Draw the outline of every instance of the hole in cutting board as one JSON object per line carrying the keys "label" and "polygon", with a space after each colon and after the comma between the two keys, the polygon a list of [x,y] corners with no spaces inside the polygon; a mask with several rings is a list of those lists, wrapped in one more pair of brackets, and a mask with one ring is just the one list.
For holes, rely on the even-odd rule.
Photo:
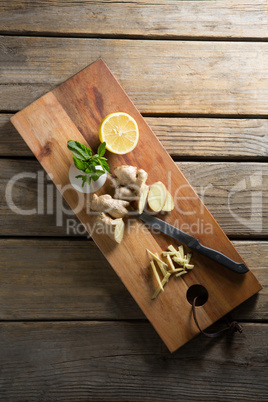
{"label": "hole in cutting board", "polygon": [[192,285],[187,291],[186,297],[187,297],[188,302],[192,305],[195,298],[197,297],[196,304],[196,306],[201,306],[205,304],[207,302],[208,298],[208,293],[207,289],[203,286],[198,284],[194,285]]}

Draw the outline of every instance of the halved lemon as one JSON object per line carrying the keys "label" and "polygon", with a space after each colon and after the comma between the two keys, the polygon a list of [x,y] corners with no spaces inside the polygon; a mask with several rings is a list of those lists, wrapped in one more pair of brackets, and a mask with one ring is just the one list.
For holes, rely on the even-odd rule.
{"label": "halved lemon", "polygon": [[117,154],[125,154],[132,151],[136,146],[138,142],[139,137],[139,133],[138,126],[134,118],[126,113],[122,112],[119,112],[110,114],[104,118],[100,125],[99,130],[99,137],[101,142],[106,142],[106,148],[111,152]]}

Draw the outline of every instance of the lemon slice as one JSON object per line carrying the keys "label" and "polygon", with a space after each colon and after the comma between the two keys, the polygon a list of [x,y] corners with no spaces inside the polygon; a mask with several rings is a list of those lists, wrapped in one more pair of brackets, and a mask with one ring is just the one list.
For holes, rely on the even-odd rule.
{"label": "lemon slice", "polygon": [[104,118],[100,125],[99,130],[99,137],[101,142],[106,142],[106,149],[113,153],[118,154],[125,154],[132,151],[136,147],[139,137],[139,132],[137,124],[133,117],[123,112],[119,112],[110,114]]}

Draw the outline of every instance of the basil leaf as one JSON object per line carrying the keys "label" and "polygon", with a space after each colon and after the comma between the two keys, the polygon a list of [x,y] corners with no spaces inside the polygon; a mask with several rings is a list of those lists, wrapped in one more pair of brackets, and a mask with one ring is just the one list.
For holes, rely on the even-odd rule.
{"label": "basil leaf", "polygon": [[87,166],[87,163],[84,162],[80,160],[75,156],[73,154],[74,165],[75,163],[76,168],[82,171],[86,171],[85,170]]}
{"label": "basil leaf", "polygon": [[[104,156],[106,149],[106,143],[104,142],[99,145],[97,154],[92,155],[90,148],[82,144],[77,141],[70,140],[67,144],[68,149],[72,151],[74,163],[76,168],[86,173],[85,175],[79,175],[75,178],[82,178],[82,188],[85,183],[91,184],[91,180],[96,181],[101,176],[106,173],[110,171],[108,163],[106,161],[108,160]],[[98,165],[103,169],[95,169]]]}
{"label": "basil leaf", "polygon": [[106,147],[106,142],[104,142],[100,144],[97,151],[98,152],[98,156],[102,157],[105,153]]}
{"label": "basil leaf", "polygon": [[91,173],[91,178],[93,181],[97,181],[101,175],[105,174],[105,171],[97,170],[93,173]]}
{"label": "basil leaf", "polygon": [[109,174],[110,171],[109,166],[107,162],[102,160],[99,160],[99,162],[103,169],[107,171]]}
{"label": "basil leaf", "polygon": [[90,163],[92,166],[96,166],[100,164],[99,163],[98,159],[92,159],[91,158]]}
{"label": "basil leaf", "polygon": [[76,157],[80,160],[84,161],[89,160],[92,155],[92,151],[86,146],[82,144],[77,141],[70,140],[67,144],[69,150],[71,150]]}
{"label": "basil leaf", "polygon": [[91,173],[95,172],[96,168],[95,169],[95,164],[93,163],[89,163],[91,164],[87,164],[86,173]]}

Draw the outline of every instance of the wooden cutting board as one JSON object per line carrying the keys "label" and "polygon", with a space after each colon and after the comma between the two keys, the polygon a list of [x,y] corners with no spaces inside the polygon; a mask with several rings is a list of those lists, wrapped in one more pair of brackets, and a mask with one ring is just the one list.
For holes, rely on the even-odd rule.
{"label": "wooden cutting board", "polygon": [[[187,274],[178,278],[172,277],[161,294],[154,301],[151,298],[156,286],[149,264],[146,248],[159,254],[171,244],[176,245],[176,241],[162,234],[152,234],[140,220],[126,218],[126,232],[123,240],[120,244],[116,244],[106,236],[94,233],[94,217],[89,216],[86,205],[88,196],[76,192],[69,183],[68,172],[73,159],[71,153],[67,148],[67,141],[71,139],[87,144],[95,151],[99,145],[98,128],[101,121],[108,114],[119,111],[127,112],[136,119],[141,134],[138,145],[131,153],[121,156],[107,153],[111,172],[117,165],[128,164],[145,169],[148,173],[148,185],[160,180],[166,185],[177,201],[177,207],[163,219],[198,238],[204,245],[218,250],[237,261],[244,261],[156,137],[103,61],[98,60],[12,117],[12,122],[41,164],[78,217],[165,343],[172,353],[199,332],[192,318],[192,307],[186,296],[188,290],[193,285],[199,284],[205,287],[208,293],[208,301],[196,309],[201,328],[205,329],[262,288],[251,271],[243,275],[234,273],[207,258],[195,253],[192,258],[195,268]],[[82,204],[81,210],[75,210],[79,198]]]}

